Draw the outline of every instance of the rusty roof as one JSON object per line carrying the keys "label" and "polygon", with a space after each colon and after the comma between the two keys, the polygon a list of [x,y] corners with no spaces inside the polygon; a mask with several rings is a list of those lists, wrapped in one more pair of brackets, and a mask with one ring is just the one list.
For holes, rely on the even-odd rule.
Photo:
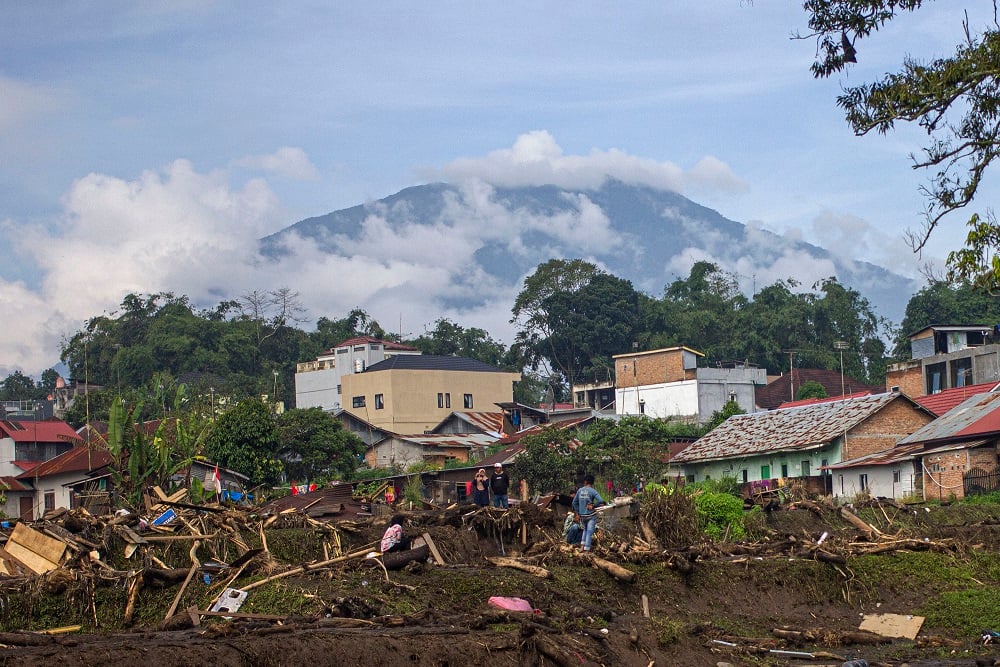
{"label": "rusty roof", "polygon": [[947,440],[962,440],[1000,434],[1000,392],[987,392],[970,397],[943,415],[901,440],[898,444],[918,443],[935,443]]}
{"label": "rusty roof", "polygon": [[826,445],[867,419],[895,400],[906,400],[919,409],[910,399],[899,393],[883,393],[829,402],[811,404],[799,407],[733,416],[676,455],[671,463],[681,463],[750,456],[766,452],[807,449]]}
{"label": "rusty roof", "polygon": [[453,418],[458,419],[483,432],[494,433],[500,433],[502,429],[503,417],[503,412],[467,411],[460,412],[455,410],[435,428],[439,428],[445,423]]}
{"label": "rusty roof", "polygon": [[67,473],[86,473],[109,464],[112,459],[108,451],[102,448],[79,445],[60,455],[48,460],[17,476],[18,479],[32,479]]}
{"label": "rusty roof", "polygon": [[402,435],[396,436],[401,439],[419,444],[426,447],[487,447],[498,443],[498,436],[483,433],[475,433],[471,434],[436,434]]}
{"label": "rusty roof", "polygon": [[33,491],[30,487],[26,486],[16,479],[16,477],[8,476],[0,476],[0,484],[4,490],[9,491],[18,491],[16,492]]}
{"label": "rusty roof", "polygon": [[915,398],[918,403],[936,416],[942,416],[972,396],[991,391],[998,386],[998,382],[993,382],[971,385],[943,390],[936,393]]}
{"label": "rusty roof", "polygon": [[864,466],[887,465],[909,460],[913,460],[922,451],[922,444],[899,445],[883,451],[821,467],[830,470]]}

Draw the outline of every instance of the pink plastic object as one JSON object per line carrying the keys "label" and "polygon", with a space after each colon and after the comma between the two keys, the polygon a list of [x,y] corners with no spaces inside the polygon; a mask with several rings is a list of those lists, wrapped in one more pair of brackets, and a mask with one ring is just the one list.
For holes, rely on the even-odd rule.
{"label": "pink plastic object", "polygon": [[510,611],[534,613],[534,609],[528,601],[520,598],[493,596],[488,599],[489,605]]}

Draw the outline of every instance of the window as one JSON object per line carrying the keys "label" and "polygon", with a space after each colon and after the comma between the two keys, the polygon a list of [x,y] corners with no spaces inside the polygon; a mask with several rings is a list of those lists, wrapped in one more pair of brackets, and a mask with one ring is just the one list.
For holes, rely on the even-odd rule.
{"label": "window", "polygon": [[365,396],[354,396],[352,399],[352,408],[361,408],[366,406]]}
{"label": "window", "polygon": [[437,407],[440,408],[444,408],[444,394],[442,393],[438,393],[437,396]]}
{"label": "window", "polygon": [[945,362],[927,365],[925,369],[926,385],[926,394],[934,394],[944,390],[944,377],[946,369]]}
{"label": "window", "polygon": [[374,394],[374,406],[376,410],[384,409],[384,403],[383,394]]}
{"label": "window", "polygon": [[859,474],[859,487],[861,491],[867,490],[868,486],[867,474]]}
{"label": "window", "polygon": [[782,463],[781,466],[781,477],[783,478],[787,478],[788,476],[788,464],[786,463]]}
{"label": "window", "polygon": [[338,396],[342,394],[342,386],[339,384],[338,383],[336,390]]}
{"label": "window", "polygon": [[645,414],[645,400],[640,400],[638,406],[639,404],[639,414]]}
{"label": "window", "polygon": [[901,471],[899,470],[893,470],[893,483],[899,483],[901,480]]}
{"label": "window", "polygon": [[748,470],[744,469],[743,471],[742,469],[742,482],[747,484],[748,480]]}
{"label": "window", "polygon": [[809,476],[811,471],[810,460],[805,460],[801,462],[800,474],[803,476]]}
{"label": "window", "polygon": [[46,492],[44,495],[44,510],[47,512],[55,509],[55,492]]}
{"label": "window", "polygon": [[770,465],[761,465],[761,480],[771,479]]}
{"label": "window", "polygon": [[451,405],[450,400],[450,393],[445,393],[444,396],[445,404],[445,408],[446,408],[450,409]]}
{"label": "window", "polygon": [[463,405],[465,409],[473,409],[473,394],[463,394]]}
{"label": "window", "polygon": [[695,481],[695,475],[693,474],[688,474],[686,477],[686,481],[690,483],[694,483]]}
{"label": "window", "polygon": [[824,468],[821,473],[821,474],[826,475],[830,475],[831,471],[827,469],[825,469],[828,464],[828,459],[822,459],[821,462],[821,468]]}

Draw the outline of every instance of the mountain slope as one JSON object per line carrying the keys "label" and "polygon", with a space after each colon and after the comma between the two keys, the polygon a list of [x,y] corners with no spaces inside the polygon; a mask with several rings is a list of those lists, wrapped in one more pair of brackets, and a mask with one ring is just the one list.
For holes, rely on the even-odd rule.
{"label": "mountain slope", "polygon": [[475,281],[489,280],[513,286],[542,262],[554,257],[578,257],[593,261],[615,275],[631,280],[637,288],[657,297],[671,281],[686,276],[693,262],[706,259],[737,275],[746,293],[781,279],[793,278],[806,288],[832,275],[870,300],[878,314],[899,323],[905,304],[917,287],[912,281],[871,263],[844,260],[819,247],[735,222],[676,193],[609,180],[599,189],[569,191],[555,186],[496,188],[478,184],[460,186],[438,183],[411,187],[383,199],[300,221],[262,240],[262,253],[274,257],[287,253],[286,241],[297,235],[324,252],[346,255],[379,242],[377,231],[414,235],[415,231],[459,238],[474,247],[471,266],[456,280],[469,280],[468,288],[448,298],[448,307],[475,306]]}

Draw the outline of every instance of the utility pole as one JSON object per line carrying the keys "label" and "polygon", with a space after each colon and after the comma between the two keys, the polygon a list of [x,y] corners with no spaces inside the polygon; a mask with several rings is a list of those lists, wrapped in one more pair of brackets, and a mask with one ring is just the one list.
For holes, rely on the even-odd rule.
{"label": "utility pole", "polygon": [[841,400],[844,400],[845,392],[844,370],[843,361],[843,351],[849,348],[849,343],[842,340],[834,341],[834,348],[838,350],[840,354],[840,365],[842,389]]}

